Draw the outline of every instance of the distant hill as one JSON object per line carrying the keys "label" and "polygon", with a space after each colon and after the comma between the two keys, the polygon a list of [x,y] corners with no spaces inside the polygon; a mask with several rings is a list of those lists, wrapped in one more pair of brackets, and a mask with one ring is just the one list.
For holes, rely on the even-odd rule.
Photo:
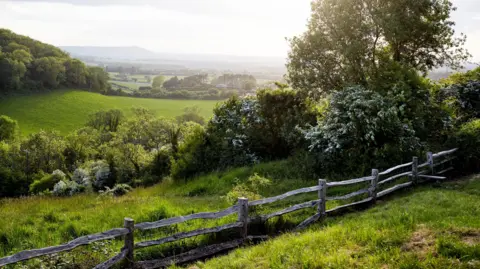
{"label": "distant hill", "polygon": [[143,48],[134,46],[132,47],[111,47],[89,46],[60,46],[60,48],[71,54],[73,56],[77,57],[81,56],[86,57],[91,57],[117,59],[133,60],[140,59],[145,59],[156,58],[159,56],[153,52]]}

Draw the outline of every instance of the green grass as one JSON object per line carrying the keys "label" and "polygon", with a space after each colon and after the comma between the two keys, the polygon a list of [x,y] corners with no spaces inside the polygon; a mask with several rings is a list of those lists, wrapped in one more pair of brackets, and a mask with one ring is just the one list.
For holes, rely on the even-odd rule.
{"label": "green grass", "polygon": [[[274,162],[249,167],[234,169],[227,172],[220,172],[202,176],[188,182],[173,182],[169,180],[150,188],[139,188],[121,198],[102,197],[92,194],[88,194],[67,198],[46,197],[42,196],[0,200],[0,257],[27,249],[38,248],[61,244],[80,236],[104,231],[122,226],[124,217],[133,218],[137,223],[157,220],[170,217],[191,214],[197,212],[219,211],[230,206],[222,196],[232,189],[237,181],[243,181],[255,173],[271,177],[276,187],[262,190],[263,196],[271,196],[290,190],[310,185],[314,183],[291,177],[293,173],[288,173],[284,162]],[[224,235],[212,237],[204,236],[152,248],[143,249],[136,251],[137,259],[152,259],[176,253],[180,250],[190,249],[200,244],[224,240],[230,236],[228,232]],[[233,222],[237,217],[233,215],[219,220],[196,220],[166,228],[136,234],[137,242],[158,238],[175,232],[219,225]],[[83,247],[72,254],[82,261],[90,260],[94,263],[106,260],[108,255],[118,252],[122,245],[122,240],[113,240],[99,247],[109,250],[108,254],[96,253],[93,258],[89,256],[95,248],[100,246],[95,244],[91,247]],[[89,263],[85,268],[91,268]]]}
{"label": "green grass", "polygon": [[[365,211],[354,212],[338,217],[330,217],[300,233],[287,233],[262,244],[236,250],[225,256],[195,264],[200,268],[478,268],[480,235],[480,176],[438,184],[432,183],[402,192],[377,202],[377,205]],[[199,212],[216,211],[230,206],[223,197],[238,183],[256,173],[271,179],[272,186],[260,189],[262,197],[270,197],[291,190],[316,184],[315,180],[300,179],[286,160],[208,174],[186,182],[173,182],[169,180],[150,188],[139,188],[120,198],[103,198],[93,194],[81,195],[69,198],[39,197],[0,200],[0,257],[23,250],[61,244],[82,235],[95,233],[122,226],[124,217],[132,217],[137,223]],[[147,260],[177,254],[201,245],[223,242],[239,235],[234,231],[228,231],[215,236],[203,236],[136,251],[136,260]],[[89,268],[113,255],[121,248],[123,242],[119,239],[80,248],[68,254],[61,254],[55,259],[66,259],[70,257],[83,265],[77,268]],[[219,225],[234,222],[236,215],[216,220],[198,220],[146,232],[137,232],[135,238],[136,242],[155,239],[178,232]],[[315,212],[314,208],[270,220],[267,224],[249,226],[249,233],[276,235],[279,230],[285,232]],[[250,216],[272,212],[300,202],[316,199],[316,193],[293,197],[271,205],[250,209]],[[329,202],[326,207],[331,208],[339,203]],[[29,265],[39,262],[34,260]]]}
{"label": "green grass", "polygon": [[182,113],[184,108],[195,105],[200,107],[202,115],[209,119],[213,113],[213,108],[218,101],[186,100],[146,99],[124,97],[106,96],[99,94],[76,90],[66,90],[64,91],[54,91],[50,93],[11,97],[4,99],[0,99],[0,115],[6,115],[18,121],[20,126],[21,133],[25,135],[42,130],[58,130],[63,134],[67,134],[83,126],[89,115],[100,110],[113,109],[121,109],[127,116],[131,115],[131,107],[143,107],[154,111],[156,115],[165,117],[172,118]]}
{"label": "green grass", "polygon": [[301,233],[289,233],[256,246],[242,248],[234,251],[228,255],[207,261],[197,263],[195,268],[401,268],[480,268],[480,176],[448,183],[428,185],[402,193],[382,201],[367,211],[352,213],[341,217],[327,218],[324,222],[311,226],[308,230]]}

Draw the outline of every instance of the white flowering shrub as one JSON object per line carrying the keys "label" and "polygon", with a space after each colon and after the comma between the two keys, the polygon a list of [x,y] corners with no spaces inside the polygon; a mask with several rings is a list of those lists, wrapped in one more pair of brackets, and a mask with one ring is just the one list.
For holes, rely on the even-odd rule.
{"label": "white flowering shrub", "polygon": [[56,178],[62,179],[62,180],[66,178],[66,174],[60,170],[56,169],[58,170],[56,170],[52,172],[52,176],[54,176]]}
{"label": "white flowering shrub", "polygon": [[82,168],[78,168],[73,172],[72,179],[73,181],[79,184],[84,184],[84,182],[88,181],[89,183],[90,179],[90,172],[87,170]]}
{"label": "white flowering shrub", "polygon": [[[406,156],[410,157],[415,151],[421,149],[421,145],[410,123],[401,120],[400,113],[405,108],[395,106],[393,101],[376,92],[358,86],[348,88],[333,94],[330,101],[330,105],[322,121],[316,126],[307,129],[304,133],[305,137],[309,143],[309,149],[319,157],[324,168],[328,171],[351,172],[389,165],[382,162],[395,163],[403,160]],[[350,167],[351,171],[347,171]]]}
{"label": "white flowering shrub", "polygon": [[53,189],[53,195],[58,196],[72,196],[76,194],[81,193],[85,191],[85,187],[79,184],[74,181],[67,180],[63,181],[64,180],[60,181],[56,184],[55,185]]}

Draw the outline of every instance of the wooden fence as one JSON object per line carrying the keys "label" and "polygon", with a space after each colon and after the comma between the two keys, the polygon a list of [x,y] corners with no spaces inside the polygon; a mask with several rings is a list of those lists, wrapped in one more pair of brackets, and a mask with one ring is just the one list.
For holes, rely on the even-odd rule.
{"label": "wooden fence", "polygon": [[[237,204],[219,212],[199,213],[160,220],[155,222],[149,222],[134,224],[134,220],[125,217],[123,228],[117,228],[105,232],[84,236],[71,241],[63,245],[24,251],[0,259],[0,266],[11,264],[38,257],[68,251],[78,247],[102,240],[124,237],[124,245],[119,254],[105,262],[96,266],[97,269],[110,267],[124,260],[126,268],[157,268],[192,261],[240,246],[248,240],[259,238],[268,238],[264,236],[249,236],[247,228],[249,223],[260,220],[265,221],[271,218],[283,215],[304,209],[316,207],[316,213],[299,224],[295,229],[301,229],[328,215],[353,206],[374,202],[378,199],[398,190],[417,184],[421,179],[428,179],[441,180],[446,178],[441,175],[453,169],[450,165],[457,149],[453,149],[435,154],[427,153],[427,162],[418,165],[418,158],[414,157],[412,162],[400,165],[381,172],[376,169],[372,170],[371,176],[339,182],[331,182],[321,179],[316,186],[294,190],[278,196],[252,201],[245,198],[239,198]],[[239,230],[239,239],[228,242],[208,246],[195,249],[176,256],[157,260],[134,262],[134,249],[150,247],[196,236],[214,233],[235,228]],[[233,214],[238,214],[237,222],[211,228],[205,228],[187,232],[183,232],[155,240],[134,243],[134,230],[142,231],[164,227],[197,219],[217,219]],[[318,191],[318,199],[295,205],[270,214],[253,218],[249,217],[249,207],[270,204],[296,195]],[[332,187],[354,185],[352,184],[366,183],[369,187],[341,196],[327,196],[328,189]],[[327,210],[326,201],[345,200],[368,194],[368,198]],[[408,176],[408,181],[382,190],[384,185]]]}

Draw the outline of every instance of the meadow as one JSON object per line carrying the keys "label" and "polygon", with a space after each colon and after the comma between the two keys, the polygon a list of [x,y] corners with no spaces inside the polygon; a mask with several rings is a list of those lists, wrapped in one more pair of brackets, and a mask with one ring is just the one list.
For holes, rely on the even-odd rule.
{"label": "meadow", "polygon": [[[261,244],[236,250],[227,255],[194,264],[199,268],[478,268],[480,256],[480,203],[480,175],[453,181],[432,183],[409,189],[378,201],[377,205],[364,211],[352,212],[342,216],[330,217],[300,233],[286,233]],[[80,236],[95,233],[122,226],[123,217],[131,217],[138,223],[200,212],[216,211],[230,206],[224,197],[235,185],[245,181],[251,176],[257,174],[271,179],[271,185],[260,189],[259,193],[264,197],[277,195],[293,189],[314,185],[317,180],[297,178],[294,170],[284,160],[213,173],[184,182],[175,182],[169,179],[153,187],[136,189],[122,197],[104,197],[93,194],[84,194],[67,198],[41,196],[0,200],[0,257],[22,250],[50,246],[66,242]],[[234,230],[216,235],[192,238],[136,251],[136,260],[153,259],[170,255],[193,248],[199,245],[225,241],[237,235]],[[81,264],[81,268],[88,268],[116,253],[124,242],[119,239],[80,248],[70,253],[54,257],[63,261],[72,259]],[[196,220],[174,226],[135,234],[136,242],[150,240],[174,233],[225,224],[234,221],[236,215],[216,220]],[[316,210],[310,209],[270,220],[264,227],[249,227],[251,233],[269,234],[274,237],[281,231],[292,228]],[[313,199],[316,193],[305,196],[301,195],[265,208],[253,209],[251,215],[275,211],[286,206]],[[328,202],[327,209],[336,206],[335,202]]]}
{"label": "meadow", "polygon": [[0,115],[6,115],[18,121],[22,135],[27,135],[42,130],[57,130],[63,134],[67,134],[72,131],[82,127],[86,122],[89,115],[101,110],[116,109],[121,109],[127,117],[132,113],[131,108],[136,107],[142,107],[151,110],[158,116],[169,118],[173,118],[181,114],[186,107],[197,106],[201,109],[201,115],[208,119],[212,116],[214,107],[218,101],[185,100],[148,99],[112,96],[105,96],[100,94],[77,90],[64,90],[41,94],[34,94],[23,96],[8,97],[0,100]]}
{"label": "meadow", "polygon": [[356,212],[339,217],[329,218],[308,228],[308,230],[300,233],[288,233],[256,246],[238,249],[225,256],[198,263],[187,268],[300,268],[413,268],[480,268],[480,202],[480,175],[454,181],[424,186],[414,190],[408,190],[392,197],[378,202],[376,206],[362,212]]}

